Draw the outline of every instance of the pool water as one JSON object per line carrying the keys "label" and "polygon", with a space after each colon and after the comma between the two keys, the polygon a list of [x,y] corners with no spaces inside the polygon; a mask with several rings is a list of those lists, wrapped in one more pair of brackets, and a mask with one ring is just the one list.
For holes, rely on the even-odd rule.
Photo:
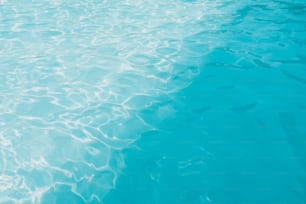
{"label": "pool water", "polygon": [[301,0],[268,1],[264,0],[246,0],[241,2],[229,0],[147,0],[31,1],[0,1],[0,203],[78,204],[89,203],[122,204],[237,204],[241,203],[301,204],[306,202],[306,20],[306,3]]}

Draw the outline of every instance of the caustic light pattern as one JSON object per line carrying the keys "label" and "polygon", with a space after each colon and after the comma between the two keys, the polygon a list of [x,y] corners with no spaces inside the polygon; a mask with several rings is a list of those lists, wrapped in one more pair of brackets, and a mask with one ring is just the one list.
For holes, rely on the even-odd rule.
{"label": "caustic light pattern", "polygon": [[[214,39],[203,38],[203,31],[210,29],[217,29],[213,19],[219,15],[217,1],[181,1],[177,0],[161,1],[142,0],[94,1],[2,1],[0,3],[0,172],[0,203],[65,203],[59,200],[62,192],[69,200],[81,203],[100,203],[107,192],[115,186],[116,179],[124,166],[124,159],[121,150],[130,145],[145,132],[157,128],[138,115],[139,111],[170,98],[171,94],[187,86],[198,73],[202,55],[213,46],[219,44]],[[156,109],[156,117],[162,119],[172,114],[171,108],[162,106]]]}

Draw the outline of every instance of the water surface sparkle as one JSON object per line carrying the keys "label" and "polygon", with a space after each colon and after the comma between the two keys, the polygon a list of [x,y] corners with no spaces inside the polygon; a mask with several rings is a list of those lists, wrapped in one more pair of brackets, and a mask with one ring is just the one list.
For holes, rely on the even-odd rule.
{"label": "water surface sparkle", "polygon": [[[0,110],[0,155],[0,202],[29,203],[63,203],[63,199],[71,199],[77,202],[101,202],[106,193],[115,186],[116,179],[124,166],[124,159],[121,151],[135,141],[145,132],[157,128],[141,117],[139,111],[168,99],[175,92],[189,85],[192,79],[198,75],[200,59],[203,53],[184,47],[184,39],[203,31],[203,20],[209,12],[206,1],[187,2],[175,0],[165,1],[138,1],[121,0],[117,1],[68,1],[0,1],[0,99],[1,103]],[[160,107],[158,117],[162,119],[172,114],[167,107]],[[199,39],[205,48],[211,45],[204,40]],[[191,57],[193,62],[188,62]]]}
{"label": "water surface sparkle", "polygon": [[0,0],[0,203],[7,204],[74,204],[96,203],[113,204],[231,204],[259,203],[276,204],[301,204],[306,202],[306,148],[306,96],[305,92],[306,80],[305,68],[306,62],[306,3],[302,0],[245,0],[241,1],[225,0],[91,0],[85,1],[41,0]]}

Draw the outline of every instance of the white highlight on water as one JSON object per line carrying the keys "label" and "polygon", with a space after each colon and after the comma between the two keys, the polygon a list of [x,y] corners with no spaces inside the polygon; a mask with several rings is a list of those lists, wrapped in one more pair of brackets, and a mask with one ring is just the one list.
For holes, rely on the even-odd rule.
{"label": "white highlight on water", "polygon": [[[199,72],[202,55],[218,43],[204,38],[194,37],[209,27],[213,30],[216,25],[208,21],[219,14],[217,1],[189,1],[172,0],[166,1],[136,0],[58,1],[0,1],[0,128],[0,202],[27,203],[41,203],[44,195],[48,194],[50,199],[48,203],[56,203],[56,195],[60,188],[67,189],[85,202],[101,201],[106,193],[115,186],[116,179],[124,165],[124,158],[121,151],[140,137],[143,132],[156,128],[152,124],[139,116],[140,111],[160,102],[166,97],[189,85],[192,80]],[[156,110],[156,117],[161,119],[175,113],[171,106],[167,105]]]}

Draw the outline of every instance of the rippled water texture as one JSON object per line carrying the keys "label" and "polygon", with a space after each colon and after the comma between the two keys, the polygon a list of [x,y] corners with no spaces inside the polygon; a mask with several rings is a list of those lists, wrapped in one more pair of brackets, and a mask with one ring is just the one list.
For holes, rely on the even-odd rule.
{"label": "rippled water texture", "polygon": [[[140,110],[161,102],[177,91],[187,86],[199,72],[199,64],[204,51],[211,45],[204,39],[192,37],[203,30],[203,21],[206,15],[215,11],[208,11],[205,1],[187,2],[174,0],[168,1],[117,1],[1,1],[0,8],[0,91],[0,128],[1,153],[0,162],[0,202],[37,203],[71,203],[64,199],[90,203],[101,202],[106,193],[114,187],[117,177],[125,164],[121,151],[140,137],[142,133],[156,128],[138,114]],[[157,111],[159,118],[169,117],[174,111],[166,106]],[[189,46],[196,43],[202,44],[201,50],[192,50]],[[186,46],[184,40],[189,36],[194,40]],[[41,200],[44,195],[48,195],[46,199]]]}
{"label": "rippled water texture", "polygon": [[[155,203],[176,204],[209,204],[265,204],[302,204],[306,202],[306,79],[306,1],[270,1],[262,0],[246,1],[222,1],[215,7],[220,15],[212,14],[213,18],[207,21],[216,25],[215,29],[206,26],[198,37],[207,42],[220,43],[210,49],[205,48],[200,67],[201,72],[193,81],[191,85],[175,94],[175,101],[166,102],[176,111],[175,116],[167,119],[158,125],[159,130],[146,134],[135,142],[139,148],[129,150],[125,159],[126,167],[118,180],[116,188],[105,197],[106,204],[128,203],[133,204],[151,204]],[[143,118],[149,118],[154,109],[142,111]],[[198,50],[197,45],[193,45],[192,50]],[[191,42],[187,38],[184,42]]]}
{"label": "rippled water texture", "polygon": [[[75,203],[101,203],[107,197],[104,203],[126,204],[147,203],[269,203],[282,202],[299,203],[305,200],[305,178],[301,172],[306,171],[304,144],[305,140],[306,80],[305,66],[306,62],[306,3],[297,0],[287,1],[246,0],[242,2],[225,0],[152,0],[26,1],[0,0],[0,203],[33,203],[52,204]],[[275,183],[283,188],[277,191],[273,185],[250,185],[256,181],[260,183]],[[136,150],[144,159],[124,151],[130,148]],[[280,182],[286,175],[290,182]],[[241,192],[249,186],[253,187],[246,193]],[[277,172],[275,167],[285,167]],[[238,168],[243,172],[236,175]],[[257,166],[266,166],[256,170]],[[287,196],[288,191],[294,192]],[[255,194],[258,199],[254,202]]]}

